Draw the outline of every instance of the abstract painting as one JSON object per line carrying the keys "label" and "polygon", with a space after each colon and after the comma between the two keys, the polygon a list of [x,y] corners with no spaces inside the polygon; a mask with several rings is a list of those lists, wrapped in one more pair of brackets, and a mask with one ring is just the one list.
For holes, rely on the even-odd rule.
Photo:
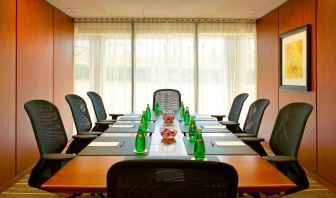
{"label": "abstract painting", "polygon": [[280,35],[280,79],[280,86],[283,88],[299,89],[310,90],[310,25],[306,25],[304,26],[287,32]]}

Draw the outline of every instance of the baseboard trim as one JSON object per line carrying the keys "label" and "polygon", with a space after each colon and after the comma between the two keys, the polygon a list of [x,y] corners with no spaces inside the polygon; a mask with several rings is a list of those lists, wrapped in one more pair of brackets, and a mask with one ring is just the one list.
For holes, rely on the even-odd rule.
{"label": "baseboard trim", "polygon": [[6,190],[13,185],[19,181],[23,178],[29,173],[31,172],[32,168],[33,167],[29,168],[26,170],[20,173],[13,178],[9,181],[3,185],[1,186],[0,187],[0,193]]}
{"label": "baseboard trim", "polygon": [[305,168],[305,170],[308,176],[312,178],[328,189],[331,191],[336,192],[336,186],[331,183],[328,181],[324,179],[318,175],[314,172],[310,170]]}

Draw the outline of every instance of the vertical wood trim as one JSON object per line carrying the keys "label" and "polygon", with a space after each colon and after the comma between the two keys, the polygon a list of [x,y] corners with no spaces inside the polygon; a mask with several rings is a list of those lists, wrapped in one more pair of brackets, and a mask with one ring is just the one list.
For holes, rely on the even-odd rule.
{"label": "vertical wood trim", "polygon": [[15,143],[16,135],[15,122],[16,114],[15,110],[16,106],[15,102],[16,76],[16,11],[16,1],[0,1],[0,49],[2,50],[0,54],[0,111],[2,112],[0,115],[0,129],[1,133],[0,144],[0,156],[2,160],[0,167],[1,170],[0,175],[0,188],[8,182],[8,180],[15,176]]}
{"label": "vertical wood trim", "polygon": [[336,83],[335,74],[336,76],[336,65],[335,50],[336,40],[335,36],[336,32],[336,28],[334,24],[336,23],[336,0],[322,0],[324,1],[318,1],[317,9],[318,7],[317,16],[318,23],[317,32],[317,79],[318,77],[317,86],[318,91],[317,100],[317,130],[318,134],[317,141],[317,174],[324,179],[336,186],[336,174],[335,170],[336,162],[336,148],[335,141],[336,135],[335,131],[336,125],[336,110],[334,107],[336,103],[335,99],[336,93],[334,90]]}
{"label": "vertical wood trim", "polygon": [[278,70],[278,60],[279,52],[278,47],[279,43],[278,34],[278,10],[274,10],[266,15],[262,18],[257,21],[257,59],[258,65],[257,74],[257,82],[258,86],[257,88],[258,98],[265,98],[270,99],[271,102],[269,106],[266,110],[260,128],[259,136],[263,137],[268,142],[271,134],[279,108],[279,88],[278,77],[279,79]]}
{"label": "vertical wood trim", "polygon": [[62,12],[55,8],[53,8],[53,22],[54,24],[53,35],[53,87],[54,103],[59,109],[66,132],[69,139],[73,136],[73,121],[71,112],[69,107],[64,98],[65,94],[73,93],[74,63],[73,59],[74,55],[74,24],[73,19],[69,17]]}
{"label": "vertical wood trim", "polygon": [[18,0],[17,9],[17,74],[17,88],[16,92],[17,96],[17,156],[17,174],[23,171],[35,163],[39,156],[36,142],[31,124],[23,106],[25,102],[34,99],[42,99],[52,101],[53,99],[53,22],[52,13],[53,7],[49,5],[46,1],[38,0]]}

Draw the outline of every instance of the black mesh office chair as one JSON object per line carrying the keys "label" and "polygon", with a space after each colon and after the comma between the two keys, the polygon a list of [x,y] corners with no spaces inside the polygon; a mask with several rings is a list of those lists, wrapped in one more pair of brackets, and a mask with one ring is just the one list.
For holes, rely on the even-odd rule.
{"label": "black mesh office chair", "polygon": [[221,162],[203,161],[181,160],[136,160],[122,161],[115,164],[109,169],[107,176],[107,198],[114,198],[136,197],[141,198],[172,198],[170,197],[179,198],[185,197],[202,198],[206,197],[209,198],[235,198],[237,194],[238,175],[235,169],[230,165]]}
{"label": "black mesh office chair", "polygon": [[107,117],[106,111],[102,100],[101,96],[94,92],[90,91],[86,93],[92,102],[96,117],[97,121],[102,122],[106,122],[112,124],[116,122],[116,120],[118,117],[124,115],[122,114],[109,114],[112,118],[112,120],[108,120]]}
{"label": "black mesh office chair", "polygon": [[306,175],[303,169],[297,160],[297,155],[307,120],[313,108],[310,104],[304,103],[291,103],[282,108],[279,112],[273,129],[269,144],[275,156],[268,156],[263,148],[260,143],[265,140],[262,138],[241,138],[244,142],[248,144],[268,161],[274,164],[277,168],[297,185],[297,188],[287,191],[286,194],[295,192],[309,188],[309,183]]}
{"label": "black mesh office chair", "polygon": [[258,99],[250,105],[248,113],[246,117],[243,129],[240,128],[240,126],[234,125],[227,125],[227,128],[232,132],[238,137],[256,137],[258,133],[263,116],[264,112],[269,104],[271,102],[267,99]]}
{"label": "black mesh office chair", "polygon": [[91,119],[89,113],[87,106],[84,100],[80,96],[73,94],[69,94],[65,96],[65,98],[69,105],[70,106],[74,121],[76,129],[78,134],[86,134],[99,135],[109,127],[110,123],[102,122],[101,123],[98,121],[91,131],[92,125]]}
{"label": "black mesh office chair", "polygon": [[73,136],[74,140],[73,140],[65,153],[61,153],[64,149],[68,141],[64,126],[60,116],[60,114],[56,106],[49,102],[44,100],[33,100],[25,103],[24,107],[30,119],[37,143],[40,155],[40,159],[33,169],[28,182],[30,186],[38,188],[50,177],[55,173],[67,162],[71,159],[94,139],[98,136],[93,135],[79,135]]}
{"label": "black mesh office chair", "polygon": [[156,102],[159,102],[161,110],[164,111],[169,111],[178,112],[181,104],[181,95],[179,91],[174,89],[158,89],[160,90],[156,90],[153,95],[153,110]]}
{"label": "black mesh office chair", "polygon": [[[225,123],[235,125],[237,124],[240,116],[243,105],[245,101],[249,95],[250,94],[244,93],[237,95],[234,99],[230,109],[228,117],[228,121],[223,121]],[[222,121],[225,115],[211,115],[216,118],[217,118],[218,121]]]}

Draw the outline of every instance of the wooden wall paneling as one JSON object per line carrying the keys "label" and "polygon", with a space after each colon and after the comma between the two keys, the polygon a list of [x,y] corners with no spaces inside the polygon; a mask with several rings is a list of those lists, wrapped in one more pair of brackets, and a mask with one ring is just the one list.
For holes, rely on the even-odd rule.
{"label": "wooden wall paneling", "polygon": [[1,51],[0,56],[0,110],[0,130],[1,134],[0,143],[0,156],[1,160],[0,167],[0,188],[15,176],[15,107],[16,73],[15,75],[16,69],[16,1],[0,1],[0,47]]}
{"label": "wooden wall paneling", "polygon": [[278,44],[278,9],[274,10],[257,21],[257,56],[258,64],[257,85],[258,83],[257,92],[257,98],[266,98],[270,100],[270,104],[267,108],[264,115],[260,128],[258,136],[262,137],[269,141],[270,136],[277,116],[278,110],[278,55],[279,51]]}
{"label": "wooden wall paneling", "polygon": [[279,108],[280,108],[291,102],[304,102],[308,103],[312,105],[314,109],[309,118],[306,127],[300,148],[299,155],[299,159],[305,167],[311,170],[316,172],[316,137],[317,139],[316,130],[316,84],[316,0],[290,0],[279,8],[279,34],[283,33],[296,28],[302,26],[306,24],[311,24],[311,31],[312,35],[311,42],[311,55],[312,77],[311,75],[312,83],[312,91],[310,92],[293,90],[283,89],[279,89]]}
{"label": "wooden wall paneling", "polygon": [[73,58],[74,46],[74,22],[72,18],[66,15],[62,12],[55,8],[54,9],[54,104],[58,107],[61,114],[64,125],[67,132],[68,138],[71,138],[73,134],[73,120],[70,108],[65,99],[65,95],[73,92],[73,66],[74,62]]}
{"label": "wooden wall paneling", "polygon": [[40,0],[18,0],[17,3],[17,146],[17,174],[23,171],[32,165],[38,158],[38,151],[31,124],[23,106],[25,102],[34,99],[43,99],[51,101],[53,100],[53,7],[49,5],[46,1]]}
{"label": "wooden wall paneling", "polygon": [[319,175],[327,180],[334,185],[336,185],[336,174],[335,170],[336,164],[336,146],[335,142],[336,138],[336,99],[336,93],[335,89],[336,81],[336,58],[335,54],[336,38],[336,0],[324,0],[322,1],[318,1],[317,20],[318,21],[317,28],[317,80],[317,88],[318,92],[317,99],[317,110],[318,142],[318,167],[317,171]]}

